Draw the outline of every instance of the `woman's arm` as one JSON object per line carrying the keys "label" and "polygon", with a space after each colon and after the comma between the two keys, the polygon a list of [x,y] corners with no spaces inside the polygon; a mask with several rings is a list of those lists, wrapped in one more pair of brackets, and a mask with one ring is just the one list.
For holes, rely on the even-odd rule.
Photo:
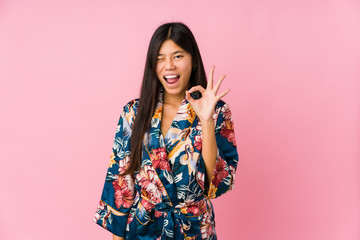
{"label": "woman's arm", "polygon": [[[206,174],[207,180],[206,178],[206,183],[210,183],[211,182],[215,166],[217,154],[217,145],[214,130],[214,120],[212,119],[206,122],[201,122],[202,128],[202,153],[205,164]],[[206,189],[210,186],[206,184]]]}
{"label": "woman's arm", "polygon": [[113,234],[113,240],[124,240],[124,237],[119,237]]}

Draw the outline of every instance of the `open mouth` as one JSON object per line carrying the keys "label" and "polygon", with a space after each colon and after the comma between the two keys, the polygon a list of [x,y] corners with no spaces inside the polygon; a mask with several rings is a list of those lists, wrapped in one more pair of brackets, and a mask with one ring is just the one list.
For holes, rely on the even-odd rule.
{"label": "open mouth", "polygon": [[164,76],[165,81],[170,84],[174,84],[175,83],[179,80],[180,76],[181,75],[166,75],[168,76]]}

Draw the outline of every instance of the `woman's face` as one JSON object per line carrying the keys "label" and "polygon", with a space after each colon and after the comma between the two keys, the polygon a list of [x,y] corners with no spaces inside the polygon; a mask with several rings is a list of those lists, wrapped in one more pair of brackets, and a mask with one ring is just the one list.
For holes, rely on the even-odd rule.
{"label": "woman's face", "polygon": [[171,40],[165,40],[161,46],[157,57],[156,72],[158,78],[162,84],[167,95],[174,95],[184,97],[185,95],[185,90],[187,90],[189,86],[189,80],[191,75],[192,69],[192,59],[191,54],[187,52]]}

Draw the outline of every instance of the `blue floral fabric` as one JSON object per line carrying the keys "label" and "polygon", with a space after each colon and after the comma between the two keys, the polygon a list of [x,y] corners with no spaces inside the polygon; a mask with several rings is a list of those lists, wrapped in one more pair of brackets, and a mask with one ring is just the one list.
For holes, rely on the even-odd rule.
{"label": "blue floral fabric", "polygon": [[213,206],[210,200],[219,196],[233,189],[238,159],[232,116],[229,106],[223,100],[219,100],[214,110],[213,118],[215,123],[214,127],[218,151],[212,179],[209,186],[205,187],[205,164],[201,154],[202,138],[201,122],[188,101],[184,98],[166,136],[162,136],[160,128],[163,102],[163,90],[162,88],[155,112],[151,121],[151,127],[146,133],[144,138],[141,169],[132,175],[121,176],[130,160],[130,141],[132,128],[140,99],[133,99],[124,106],[116,128],[115,138],[101,198],[94,217],[94,222],[116,235],[130,239],[148,240],[153,239],[163,240],[168,239],[217,239],[216,235]]}

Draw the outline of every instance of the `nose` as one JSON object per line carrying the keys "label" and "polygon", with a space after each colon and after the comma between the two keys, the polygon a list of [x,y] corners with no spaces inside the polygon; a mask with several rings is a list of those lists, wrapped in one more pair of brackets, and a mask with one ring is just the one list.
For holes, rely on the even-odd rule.
{"label": "nose", "polygon": [[165,65],[165,69],[172,69],[176,66],[175,65],[172,59],[168,59],[170,60],[166,60]]}

